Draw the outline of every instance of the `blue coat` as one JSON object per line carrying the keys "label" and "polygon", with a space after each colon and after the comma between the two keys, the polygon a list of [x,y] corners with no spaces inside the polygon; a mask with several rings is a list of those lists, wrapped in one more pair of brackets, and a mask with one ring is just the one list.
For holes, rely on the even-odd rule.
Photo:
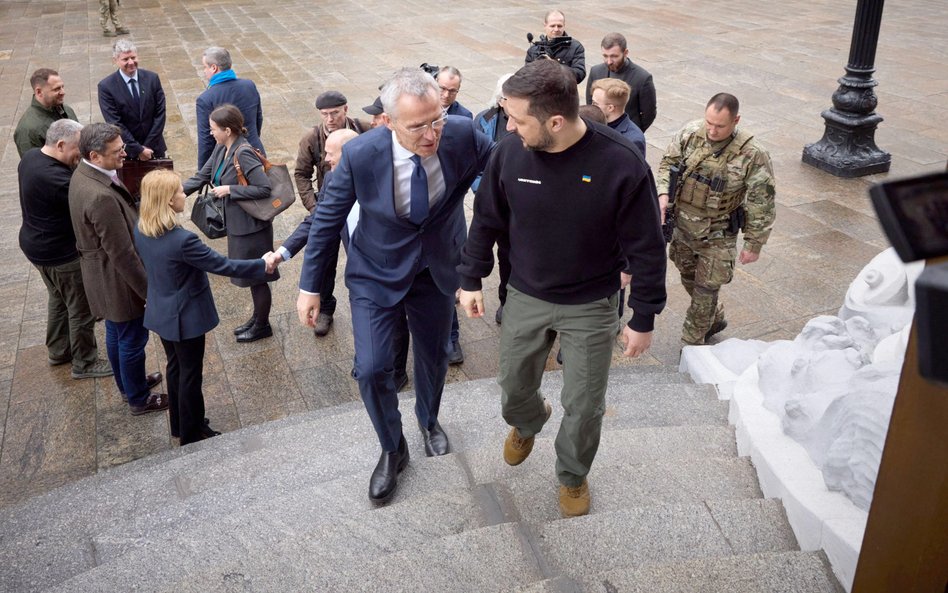
{"label": "blue coat", "polygon": [[349,244],[346,272],[346,284],[352,296],[362,296],[383,307],[390,307],[401,301],[407,293],[424,259],[439,290],[445,294],[453,294],[461,284],[456,268],[460,258],[460,250],[466,238],[466,223],[463,211],[463,200],[472,182],[486,165],[493,143],[481,133],[475,131],[470,119],[449,115],[437,151],[445,182],[444,197],[433,205],[426,220],[420,226],[396,215],[394,196],[394,170],[392,152],[392,132],[386,127],[374,128],[345,144],[340,163],[334,171],[314,216],[301,273],[300,288],[315,294],[328,262],[321,256],[331,241],[337,241],[354,202],[360,203],[360,218]]}
{"label": "blue coat", "polygon": [[206,333],[218,325],[219,319],[206,272],[225,276],[258,279],[265,278],[265,263],[263,259],[243,260],[231,260],[219,254],[201,241],[195,234],[180,227],[175,228],[158,237],[147,237],[136,227],[134,232],[136,248],[145,268],[148,282],[144,326],[166,340],[180,341],[196,337]]}
{"label": "blue coat", "polygon": [[251,145],[266,153],[259,137],[263,124],[263,116],[260,95],[253,81],[246,79],[234,79],[217,83],[207,88],[196,100],[196,113],[198,137],[198,169],[200,169],[208,159],[215,146],[215,140],[210,136],[209,117],[214,108],[223,104],[234,104],[243,114],[247,131],[246,136]]}
{"label": "blue coat", "polygon": [[624,112],[620,118],[608,124],[610,128],[614,129],[639,149],[643,157],[646,155],[646,141],[642,131]]}
{"label": "blue coat", "polygon": [[137,159],[144,146],[151,148],[157,157],[164,157],[167,149],[163,135],[166,119],[165,96],[158,74],[138,68],[137,76],[140,98],[140,110],[135,107],[128,87],[118,70],[98,83],[98,100],[101,113],[106,122],[117,125],[122,128],[122,138],[126,145],[126,151],[129,159]]}

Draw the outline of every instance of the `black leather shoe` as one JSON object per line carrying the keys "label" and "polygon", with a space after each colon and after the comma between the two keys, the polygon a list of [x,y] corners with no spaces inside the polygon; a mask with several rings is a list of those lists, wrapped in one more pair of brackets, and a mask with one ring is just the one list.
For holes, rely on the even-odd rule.
{"label": "black leather shoe", "polygon": [[461,364],[464,362],[464,356],[463,351],[460,346],[459,341],[452,341],[448,346],[448,359],[450,365]]}
{"label": "black leather shoe", "polygon": [[149,390],[150,390],[158,385],[162,382],[163,377],[161,372],[154,372],[146,375],[146,383]]}
{"label": "black leather shoe", "polygon": [[397,486],[397,475],[407,466],[409,459],[409,453],[406,440],[402,435],[397,452],[390,452],[382,451],[380,458],[370,478],[369,491],[369,499],[376,504],[382,504],[388,502],[394,494]]}
{"label": "black leather shoe", "polygon": [[271,337],[273,334],[271,324],[261,325],[255,325],[257,324],[251,326],[251,328],[244,332],[236,336],[236,341],[239,343],[252,342],[261,339]]}
{"label": "black leather shoe", "polygon": [[233,331],[234,335],[238,335],[247,331],[253,326],[255,320],[252,316],[248,321],[244,323],[239,326],[235,327]]}
{"label": "black leather shoe", "polygon": [[446,434],[438,421],[436,420],[434,427],[429,430],[419,424],[419,427],[423,437],[426,456],[430,457],[444,455],[450,452],[450,446],[448,438]]}

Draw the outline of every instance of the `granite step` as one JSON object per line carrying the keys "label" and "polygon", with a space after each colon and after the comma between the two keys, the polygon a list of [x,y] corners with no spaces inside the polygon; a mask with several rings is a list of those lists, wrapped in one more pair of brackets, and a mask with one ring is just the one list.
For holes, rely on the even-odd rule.
{"label": "granite step", "polygon": [[[86,517],[85,521],[29,533],[4,544],[11,562],[4,574],[17,585],[29,580],[33,565],[56,566],[41,582],[54,582],[111,561],[134,549],[167,544],[161,533],[192,529],[200,533],[215,533],[218,520],[238,524],[245,518],[250,525],[258,515],[293,521],[293,509],[300,504],[297,494],[315,489],[315,498],[345,509],[372,509],[365,493],[374,458],[352,460],[359,466],[340,478],[327,479],[324,466],[329,456],[304,460],[295,471],[267,478],[255,487],[237,484],[232,488],[198,491],[186,496],[184,490],[153,493],[159,498],[167,497],[168,504],[158,504],[149,513],[119,516],[88,509],[76,509]],[[673,496],[682,501],[701,494],[702,487],[725,496],[759,496],[745,460],[737,460],[732,430],[728,427],[683,427],[605,430],[593,476],[602,468],[638,468],[637,485],[623,488],[608,479],[595,487],[622,490],[625,497],[615,502],[597,491],[595,508],[620,505],[630,500],[642,500],[658,496]],[[555,458],[551,439],[539,437],[532,458],[516,469],[506,465],[500,457],[500,444],[506,431],[498,431],[494,442],[479,449],[437,458],[425,458],[414,449],[411,463],[401,477],[396,501],[408,500],[417,493],[450,486],[461,487],[514,478],[516,496],[507,496],[524,508],[519,515],[536,514],[536,501],[548,499],[557,486],[552,472]],[[680,473],[688,488],[664,477],[686,460],[690,465]],[[555,501],[548,501],[547,515],[556,516]],[[727,475],[735,480],[730,489],[721,485]]]}
{"label": "granite step", "polygon": [[[335,414],[316,414],[309,421],[277,422],[270,433],[258,427],[195,444],[198,449],[190,453],[164,456],[165,462],[134,463],[116,470],[106,471],[0,512],[0,554],[11,542],[17,545],[28,534],[98,523],[96,515],[131,516],[140,514],[141,509],[170,505],[202,493],[233,488],[236,482],[249,498],[259,494],[254,488],[267,490],[272,476],[278,473],[299,473],[301,459],[311,460],[302,471],[329,479],[339,477],[338,466],[365,473],[370,472],[378,453],[364,409],[360,405]],[[726,407],[708,394],[706,386],[675,384],[652,386],[647,396],[617,395],[608,399],[604,428],[714,424],[726,425]],[[500,417],[498,389],[493,381],[478,381],[447,391],[441,417],[456,450],[465,450],[502,439],[508,428]],[[412,452],[423,451],[419,433],[408,427],[406,434]],[[562,411],[556,406],[549,430],[555,429]],[[414,399],[404,399],[400,408],[410,410]],[[548,383],[557,389],[555,375]],[[406,412],[406,424],[411,422],[411,412]],[[626,379],[627,372],[616,375],[621,380]],[[196,446],[176,449],[186,452]],[[332,451],[334,458],[321,454]]]}
{"label": "granite step", "polygon": [[[240,591],[310,590],[327,591],[408,591],[413,590],[482,591],[504,590],[531,580],[559,576],[584,585],[594,584],[596,573],[665,560],[705,558],[732,554],[795,550],[796,544],[778,501],[707,501],[690,505],[653,505],[536,525],[505,521],[509,514],[502,511],[503,502],[487,488],[475,487],[470,493],[447,491],[350,517],[285,527],[282,532],[259,525],[261,535],[215,533],[125,556],[118,562],[91,570],[51,590],[60,593],[111,590],[164,591],[231,591],[238,582]],[[276,542],[264,533],[284,533],[286,538]],[[215,542],[211,552],[203,550],[209,540]],[[452,572],[459,581],[450,582]]]}
{"label": "granite step", "polygon": [[[613,570],[598,576],[594,585],[584,589],[592,593],[690,593],[696,591],[717,593],[845,593],[833,574],[829,563],[823,551],[812,552],[776,552],[692,560],[678,563],[657,563],[635,568]],[[539,593],[534,589],[530,589],[531,593]]]}
{"label": "granite step", "polygon": [[589,582],[581,584],[566,576],[559,576],[511,589],[507,593],[693,593],[697,591],[704,593],[845,593],[833,575],[828,561],[822,552],[786,551],[699,559],[673,563],[655,563],[632,568],[624,568],[597,575]]}

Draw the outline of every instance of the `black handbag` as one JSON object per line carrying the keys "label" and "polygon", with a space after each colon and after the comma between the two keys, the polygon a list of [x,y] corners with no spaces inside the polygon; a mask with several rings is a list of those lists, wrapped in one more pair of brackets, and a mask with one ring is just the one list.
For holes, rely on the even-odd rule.
{"label": "black handbag", "polygon": [[267,222],[273,220],[277,215],[290,207],[294,202],[296,198],[292,181],[286,164],[273,164],[257,149],[248,145],[242,145],[235,151],[233,164],[236,170],[239,184],[245,186],[249,184],[242,171],[238,158],[240,152],[244,149],[253,151],[262,163],[266,174],[271,184],[271,192],[269,198],[234,200],[245,212],[255,219]]}
{"label": "black handbag", "polygon": [[191,221],[200,229],[202,233],[210,239],[216,239],[227,236],[226,222],[224,215],[224,208],[223,199],[217,197],[209,190],[209,186],[205,185],[203,190],[196,200],[191,211]]}

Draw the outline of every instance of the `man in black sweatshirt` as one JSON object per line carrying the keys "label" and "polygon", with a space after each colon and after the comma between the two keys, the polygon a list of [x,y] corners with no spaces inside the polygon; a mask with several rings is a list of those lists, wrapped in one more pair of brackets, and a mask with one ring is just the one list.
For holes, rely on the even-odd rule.
{"label": "man in black sweatshirt", "polygon": [[556,441],[560,509],[566,517],[587,514],[590,503],[587,476],[599,445],[605,393],[617,322],[616,295],[622,282],[633,276],[628,304],[634,313],[623,332],[626,356],[637,357],[650,347],[654,318],[665,306],[665,253],[655,188],[650,170],[639,152],[627,140],[609,128],[579,118],[576,82],[569,70],[550,60],[540,60],[526,65],[503,85],[504,104],[512,134],[499,142],[483,176],[474,204],[474,216],[458,269],[461,276],[461,302],[470,317],[485,315],[480,279],[489,275],[493,265],[492,247],[497,240],[509,240],[511,271],[501,339],[500,372],[503,417],[513,427],[504,445],[504,461],[513,466],[524,461],[532,449],[534,438],[553,411],[539,391],[544,364],[558,332],[564,360],[564,386],[561,398],[565,411]]}

